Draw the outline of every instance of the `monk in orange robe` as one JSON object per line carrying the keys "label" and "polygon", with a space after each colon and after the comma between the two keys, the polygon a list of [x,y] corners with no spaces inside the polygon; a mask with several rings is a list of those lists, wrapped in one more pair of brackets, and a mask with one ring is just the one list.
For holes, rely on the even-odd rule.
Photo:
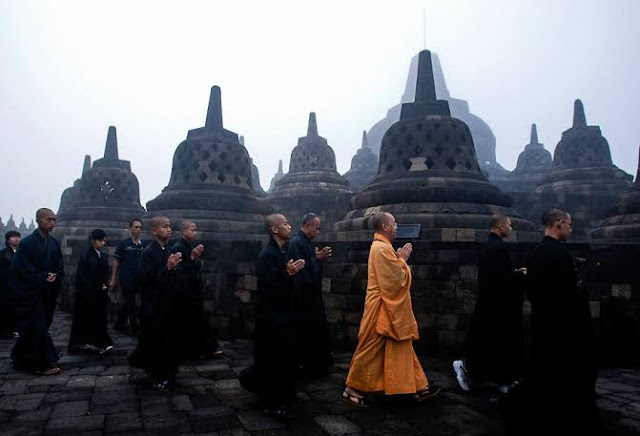
{"label": "monk in orange robe", "polygon": [[367,406],[369,402],[365,395],[370,393],[399,394],[413,394],[416,400],[421,401],[437,394],[441,388],[430,385],[413,348],[412,342],[419,338],[417,322],[413,312],[410,294],[411,272],[406,262],[410,256],[412,248],[411,244],[406,244],[396,251],[391,244],[396,236],[397,226],[393,215],[386,213],[376,213],[372,219],[375,235],[370,251],[368,263],[368,281],[363,318],[360,324],[357,347],[352,360],[343,395],[345,401],[354,405]]}

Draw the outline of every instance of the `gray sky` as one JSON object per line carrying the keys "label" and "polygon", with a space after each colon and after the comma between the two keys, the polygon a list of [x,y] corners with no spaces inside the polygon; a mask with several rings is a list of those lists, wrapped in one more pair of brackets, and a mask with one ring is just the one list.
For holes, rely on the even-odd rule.
{"label": "gray sky", "polygon": [[512,169],[529,136],[530,123],[537,122],[540,139],[551,152],[572,121],[573,99],[582,98],[589,125],[600,125],[611,147],[614,163],[635,176],[640,140],[640,25],[640,0],[392,1],[255,2],[63,1],[3,0],[0,4],[0,150],[3,177],[0,186],[0,216],[6,223],[9,213],[30,219],[38,206],[58,208],[61,192],[80,176],[84,154],[101,158],[109,124],[118,127],[120,158],[129,160],[140,182],[142,205],[159,194],[169,181],[173,153],[189,129],[204,126],[210,86],[221,85],[225,128],[245,136],[245,144],[260,171],[262,187],[267,188],[281,158],[287,170],[290,153],[300,136],[305,135],[309,111],[317,112],[319,130],[336,152],[338,171],[344,173],[360,143],[362,130],[367,130],[401,99],[411,57],[424,47],[423,8],[426,12],[427,47],[439,55],[451,96],[468,100],[472,111],[491,126],[497,139],[497,159],[505,168]]}

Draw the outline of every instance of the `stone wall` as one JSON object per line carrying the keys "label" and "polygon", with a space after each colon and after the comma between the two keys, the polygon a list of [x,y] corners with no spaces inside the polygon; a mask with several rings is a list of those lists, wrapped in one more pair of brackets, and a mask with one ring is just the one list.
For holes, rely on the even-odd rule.
{"label": "stone wall", "polygon": [[[439,242],[413,241],[414,249],[410,262],[413,274],[412,301],[420,329],[420,339],[415,345],[417,349],[428,354],[444,356],[453,356],[460,352],[474,307],[477,291],[477,256],[482,244],[474,242]],[[581,284],[589,290],[594,326],[601,340],[600,354],[608,361],[615,361],[619,364],[640,363],[639,351],[637,345],[640,335],[640,275],[637,267],[640,263],[640,248],[633,246],[600,247],[592,248],[585,244],[569,244],[576,257],[584,259],[579,265]],[[255,261],[266,239],[262,241],[205,241],[204,275],[206,297],[205,308],[210,314],[210,324],[221,338],[251,337],[254,327],[255,295],[257,284]],[[366,288],[369,242],[342,242],[332,241],[333,256],[324,268],[323,293],[332,341],[336,347],[351,349],[355,344],[363,308]],[[73,292],[73,279],[78,250],[86,243],[67,239],[64,244],[65,265],[69,279],[63,293],[61,308],[69,310]],[[536,244],[510,244],[516,265],[522,265]],[[119,303],[115,297],[110,310],[117,311]]]}

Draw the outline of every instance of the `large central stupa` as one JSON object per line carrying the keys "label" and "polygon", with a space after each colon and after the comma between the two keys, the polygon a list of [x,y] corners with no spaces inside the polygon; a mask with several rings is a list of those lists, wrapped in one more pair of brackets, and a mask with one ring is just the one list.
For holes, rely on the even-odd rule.
{"label": "large central stupa", "polygon": [[[403,104],[400,119],[387,130],[382,140],[379,168],[376,178],[358,194],[353,197],[351,202],[353,210],[334,227],[340,239],[355,240],[368,238],[370,217],[379,210],[393,213],[400,224],[420,224],[419,239],[455,241],[477,241],[476,236],[486,237],[490,214],[501,213],[511,216],[516,231],[514,237],[523,241],[535,238],[532,222],[522,219],[510,206],[510,198],[497,187],[489,182],[479,167],[471,131],[464,122],[451,116],[449,104],[446,100],[437,100],[431,53],[423,50],[419,56],[415,102]],[[477,236],[475,230],[483,230]]]}

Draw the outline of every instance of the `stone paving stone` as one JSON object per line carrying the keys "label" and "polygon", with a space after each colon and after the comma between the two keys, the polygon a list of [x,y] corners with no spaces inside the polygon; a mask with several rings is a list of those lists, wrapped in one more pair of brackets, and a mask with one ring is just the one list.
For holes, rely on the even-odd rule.
{"label": "stone paving stone", "polygon": [[27,394],[13,395],[0,398],[0,410],[15,410],[17,411],[34,410],[38,408],[42,402],[46,394],[42,393],[37,393],[33,394]]}
{"label": "stone paving stone", "polygon": [[123,385],[126,386],[129,381],[129,375],[109,375],[105,376],[97,376],[95,382],[95,388],[98,390],[120,389]]}
{"label": "stone paving stone", "polygon": [[60,418],[86,415],[89,411],[89,400],[82,400],[76,401],[62,402],[55,404],[53,412],[51,416],[53,418]]}
{"label": "stone paving stone", "polygon": [[175,435],[176,434],[191,432],[191,425],[188,418],[187,412],[173,412],[169,413],[154,415],[143,415],[143,422],[144,428],[152,433],[157,434]]}
{"label": "stone paving stone", "polygon": [[171,395],[171,404],[173,405],[173,409],[177,411],[190,411],[195,410],[190,400],[189,396],[185,395]]}
{"label": "stone paving stone", "polygon": [[206,408],[218,406],[222,405],[219,399],[214,395],[191,395],[190,400],[192,404],[195,409]]}
{"label": "stone paving stone", "polygon": [[53,407],[42,407],[36,410],[23,412],[18,415],[14,418],[14,421],[19,422],[28,422],[47,421],[50,417],[52,413]]}
{"label": "stone paving stone", "polygon": [[346,417],[338,415],[322,415],[314,418],[315,422],[327,432],[330,436],[341,436],[363,434],[360,428]]}
{"label": "stone paving stone", "polygon": [[106,416],[105,427],[105,433],[115,433],[135,431],[143,429],[143,422],[140,413],[136,412],[122,412],[124,413],[111,414]]}
{"label": "stone paving stone", "polygon": [[27,390],[27,386],[28,382],[25,380],[6,380],[0,388],[0,395],[4,396],[5,395],[23,394]]}
{"label": "stone paving stone", "polygon": [[70,378],[66,385],[69,389],[78,388],[94,388],[96,380],[96,375],[75,375]]}
{"label": "stone paving stone", "polygon": [[105,415],[86,415],[88,416],[70,417],[58,418],[49,420],[45,430],[45,434],[61,434],[65,435],[82,431],[98,430],[103,428],[105,419]]}
{"label": "stone paving stone", "polygon": [[613,381],[614,382],[600,383],[597,385],[602,388],[610,391],[621,392],[640,392],[640,387],[624,383],[617,382]]}
{"label": "stone paving stone", "polygon": [[189,414],[192,427],[194,432],[198,433],[225,430],[241,427],[241,423],[232,409],[224,406],[198,409]]}
{"label": "stone paving stone", "polygon": [[286,424],[266,416],[262,411],[254,410],[250,411],[243,411],[238,413],[238,417],[244,427],[251,432],[255,431],[268,430],[286,427]]}
{"label": "stone paving stone", "polygon": [[55,385],[66,384],[70,381],[70,376],[65,374],[57,374],[59,375],[45,376],[41,376],[33,379],[28,382],[28,386],[32,387],[33,386],[43,385],[50,386]]}
{"label": "stone paving stone", "polygon": [[49,392],[44,398],[44,403],[55,403],[69,401],[90,399],[92,395],[92,391],[84,389],[85,390],[66,390],[58,392]]}
{"label": "stone paving stone", "polygon": [[117,375],[130,374],[131,370],[131,368],[127,365],[118,365],[116,366],[112,366],[108,367],[103,371],[99,374],[102,375]]}
{"label": "stone paving stone", "polygon": [[97,366],[91,366],[79,369],[77,374],[86,374],[95,375],[99,374],[104,371],[106,367],[104,365],[101,365]]}
{"label": "stone paving stone", "polygon": [[228,364],[224,363],[210,363],[208,364],[204,364],[195,366],[195,370],[198,372],[207,372],[222,371],[229,370],[230,368]]}
{"label": "stone paving stone", "polygon": [[1,429],[2,436],[38,436],[42,435],[46,422],[44,421],[28,422],[14,421],[3,425]]}

